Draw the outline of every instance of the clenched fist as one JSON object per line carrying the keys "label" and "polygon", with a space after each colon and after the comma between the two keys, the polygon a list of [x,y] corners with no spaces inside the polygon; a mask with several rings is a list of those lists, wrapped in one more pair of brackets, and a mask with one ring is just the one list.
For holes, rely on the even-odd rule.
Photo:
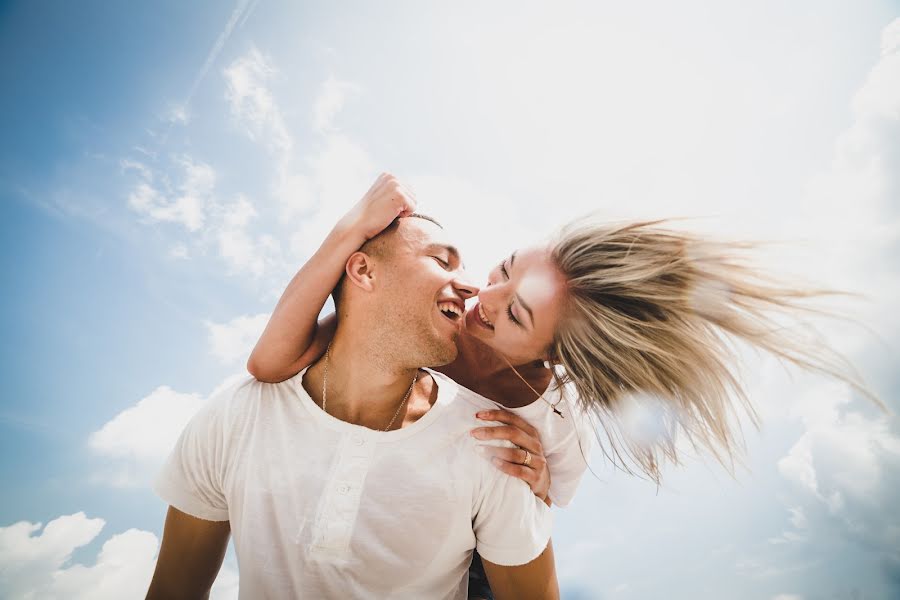
{"label": "clenched fist", "polygon": [[368,191],[354,207],[346,214],[342,220],[345,226],[349,227],[367,240],[373,238],[386,228],[395,218],[408,216],[414,213],[416,208],[416,202],[414,194],[390,173],[382,173],[376,180]]}

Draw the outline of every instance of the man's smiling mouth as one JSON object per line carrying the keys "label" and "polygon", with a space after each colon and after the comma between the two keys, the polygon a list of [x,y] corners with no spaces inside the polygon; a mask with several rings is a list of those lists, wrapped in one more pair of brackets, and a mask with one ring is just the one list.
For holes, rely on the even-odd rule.
{"label": "man's smiling mouth", "polygon": [[460,305],[452,301],[440,301],[437,305],[442,315],[456,324],[460,320],[463,314],[464,310]]}

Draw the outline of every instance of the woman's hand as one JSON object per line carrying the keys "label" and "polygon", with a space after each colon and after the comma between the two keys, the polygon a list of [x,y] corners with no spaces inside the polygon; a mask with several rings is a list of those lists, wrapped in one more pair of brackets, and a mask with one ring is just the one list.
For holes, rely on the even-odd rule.
{"label": "woman's hand", "polygon": [[388,226],[395,218],[408,216],[416,211],[416,200],[414,194],[395,177],[389,173],[382,173],[376,180],[366,194],[350,210],[342,219],[338,226],[348,227],[357,233],[366,241],[376,236]]}
{"label": "woman's hand", "polygon": [[511,412],[499,409],[482,411],[476,414],[477,419],[506,423],[500,426],[487,426],[474,429],[470,432],[476,439],[485,440],[503,439],[512,442],[517,448],[482,446],[492,458],[492,463],[500,470],[529,484],[534,495],[547,503],[551,478],[544,455],[538,431],[519,416]]}

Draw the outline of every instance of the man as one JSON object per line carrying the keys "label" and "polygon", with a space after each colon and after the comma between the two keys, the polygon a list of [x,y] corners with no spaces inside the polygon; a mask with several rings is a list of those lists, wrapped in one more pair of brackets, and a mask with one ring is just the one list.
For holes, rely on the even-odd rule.
{"label": "man", "polygon": [[527,485],[500,472],[479,455],[470,433],[476,412],[494,405],[439,374],[419,368],[452,362],[465,299],[478,292],[464,281],[459,253],[448,242],[441,227],[426,217],[400,218],[348,258],[337,301],[340,318],[331,346],[323,358],[284,383],[269,384],[249,379],[212,400],[188,425],[157,481],[157,491],[170,505],[157,566],[148,594],[149,598],[205,597],[221,565],[229,536],[232,532],[240,568],[241,598],[466,598],[467,568],[477,547],[496,598],[557,598],[558,588],[549,537],[551,519],[548,507],[533,495]]}

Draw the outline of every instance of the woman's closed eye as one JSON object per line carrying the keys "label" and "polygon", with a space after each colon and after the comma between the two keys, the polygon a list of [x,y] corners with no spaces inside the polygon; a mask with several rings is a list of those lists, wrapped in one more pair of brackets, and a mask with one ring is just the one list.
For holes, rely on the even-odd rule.
{"label": "woman's closed eye", "polygon": [[[512,301],[506,308],[507,317],[516,325],[524,329],[524,325],[515,316],[512,311]],[[509,273],[506,266],[507,261],[505,259],[500,265],[501,272],[506,280],[510,279]]]}
{"label": "woman's closed eye", "polygon": [[512,322],[519,327],[523,327],[524,328],[523,324],[515,317],[512,311],[512,304],[511,304],[506,308],[507,315]]}

